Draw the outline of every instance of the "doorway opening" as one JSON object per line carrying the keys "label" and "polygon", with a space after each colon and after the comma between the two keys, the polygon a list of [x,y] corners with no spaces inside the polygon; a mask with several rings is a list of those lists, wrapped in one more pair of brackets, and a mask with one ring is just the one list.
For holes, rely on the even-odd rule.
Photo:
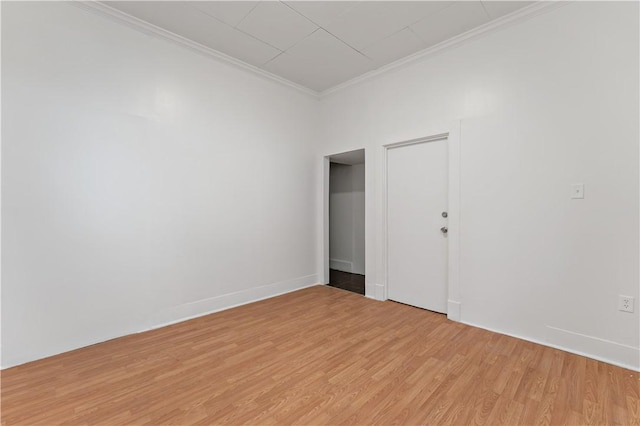
{"label": "doorway opening", "polygon": [[363,295],[365,295],[365,154],[363,149],[328,156],[329,167],[328,198],[328,285]]}

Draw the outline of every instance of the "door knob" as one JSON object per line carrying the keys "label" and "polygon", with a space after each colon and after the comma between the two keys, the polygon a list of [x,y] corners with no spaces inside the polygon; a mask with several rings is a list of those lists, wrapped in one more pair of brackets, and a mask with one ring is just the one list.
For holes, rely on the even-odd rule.
{"label": "door knob", "polygon": [[444,227],[440,228],[440,229],[443,234],[447,234],[448,233],[448,229],[447,227]]}

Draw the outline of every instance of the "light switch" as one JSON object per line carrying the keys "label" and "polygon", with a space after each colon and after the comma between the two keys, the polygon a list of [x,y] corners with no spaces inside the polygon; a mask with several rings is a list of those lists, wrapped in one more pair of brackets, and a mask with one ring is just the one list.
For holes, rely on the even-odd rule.
{"label": "light switch", "polygon": [[584,184],[580,183],[581,184],[572,184],[571,187],[571,198],[574,199],[583,199],[584,197]]}

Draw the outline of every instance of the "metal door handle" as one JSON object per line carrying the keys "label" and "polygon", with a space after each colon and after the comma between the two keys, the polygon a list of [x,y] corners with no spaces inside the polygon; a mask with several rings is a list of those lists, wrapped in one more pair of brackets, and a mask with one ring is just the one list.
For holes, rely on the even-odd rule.
{"label": "metal door handle", "polygon": [[443,234],[447,234],[448,233],[448,229],[447,227],[444,227],[440,228],[440,229]]}

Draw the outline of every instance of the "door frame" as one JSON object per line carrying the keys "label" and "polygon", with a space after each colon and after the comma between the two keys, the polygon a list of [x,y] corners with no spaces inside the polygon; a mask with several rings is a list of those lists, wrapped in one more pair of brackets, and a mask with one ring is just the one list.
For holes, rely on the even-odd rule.
{"label": "door frame", "polygon": [[386,144],[382,146],[382,163],[381,167],[382,173],[382,223],[383,229],[381,246],[382,250],[383,276],[383,299],[388,300],[388,173],[388,153],[390,149],[441,140],[447,140],[448,146],[448,214],[447,281],[447,318],[459,322],[461,314],[460,287],[460,171],[460,131],[461,121],[456,121],[445,131],[419,138]]}
{"label": "door frame", "polygon": [[330,247],[329,238],[330,230],[329,209],[330,187],[330,165],[332,157],[349,152],[363,150],[365,157],[365,248],[365,297],[372,297],[366,293],[369,291],[367,284],[368,269],[369,267],[367,243],[368,241],[368,213],[367,209],[369,194],[369,186],[367,182],[367,160],[368,150],[365,146],[344,151],[326,155],[323,156],[322,171],[323,180],[322,183],[322,209],[321,240],[320,249],[322,254],[321,259],[320,271],[321,273],[319,279],[322,284],[329,284],[330,276]]}

